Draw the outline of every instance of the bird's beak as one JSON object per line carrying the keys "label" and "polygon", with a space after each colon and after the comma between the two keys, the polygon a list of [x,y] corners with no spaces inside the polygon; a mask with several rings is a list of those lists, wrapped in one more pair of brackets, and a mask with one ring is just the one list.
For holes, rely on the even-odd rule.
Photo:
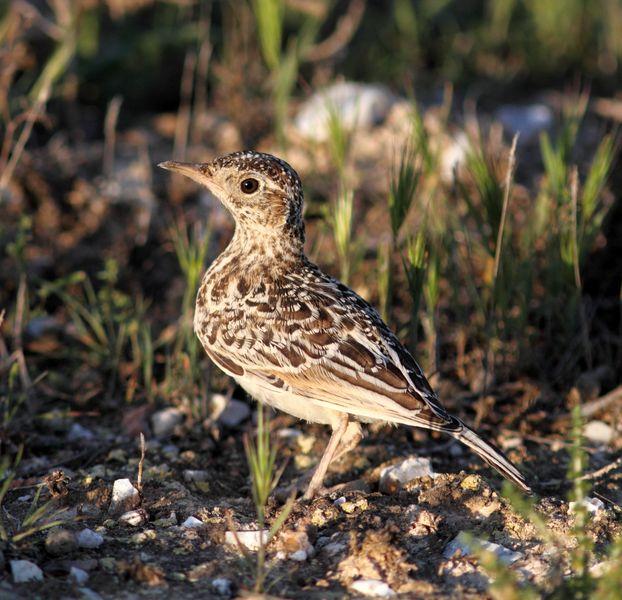
{"label": "bird's beak", "polygon": [[206,165],[199,163],[188,163],[173,161],[166,161],[158,164],[159,167],[168,170],[176,172],[186,176],[203,185],[208,185],[210,178],[209,169],[206,168]]}

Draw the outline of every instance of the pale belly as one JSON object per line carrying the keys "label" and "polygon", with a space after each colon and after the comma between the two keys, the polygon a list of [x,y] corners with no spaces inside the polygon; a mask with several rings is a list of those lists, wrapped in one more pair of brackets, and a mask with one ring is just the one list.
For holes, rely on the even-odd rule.
{"label": "pale belly", "polygon": [[235,377],[237,382],[251,397],[268,405],[298,418],[312,422],[334,426],[339,423],[341,413],[321,405],[306,397],[300,396],[287,390],[277,390],[266,386],[265,382],[255,377]]}

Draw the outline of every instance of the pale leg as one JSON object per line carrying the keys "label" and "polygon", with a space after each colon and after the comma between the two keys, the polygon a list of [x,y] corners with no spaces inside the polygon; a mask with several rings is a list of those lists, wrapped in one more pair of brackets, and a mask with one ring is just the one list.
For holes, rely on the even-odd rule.
{"label": "pale leg", "polygon": [[312,499],[320,488],[322,487],[324,478],[329,465],[339,445],[342,438],[348,427],[349,417],[347,414],[342,414],[338,423],[334,428],[330,439],[322,457],[314,473],[308,488],[303,497],[308,500]]}

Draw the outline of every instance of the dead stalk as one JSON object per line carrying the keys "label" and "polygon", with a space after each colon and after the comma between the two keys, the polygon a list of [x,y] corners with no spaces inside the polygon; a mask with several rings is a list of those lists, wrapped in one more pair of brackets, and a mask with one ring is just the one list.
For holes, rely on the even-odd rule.
{"label": "dead stalk", "polygon": [[116,137],[116,129],[121,107],[123,101],[122,97],[117,95],[109,103],[106,113],[104,125],[104,145],[103,168],[104,174],[108,177],[112,175],[114,167],[114,160]]}
{"label": "dead stalk", "polygon": [[142,483],[144,463],[146,452],[146,447],[144,433],[140,432],[139,436],[140,444],[140,458],[138,466],[137,483],[136,488],[142,493]]}

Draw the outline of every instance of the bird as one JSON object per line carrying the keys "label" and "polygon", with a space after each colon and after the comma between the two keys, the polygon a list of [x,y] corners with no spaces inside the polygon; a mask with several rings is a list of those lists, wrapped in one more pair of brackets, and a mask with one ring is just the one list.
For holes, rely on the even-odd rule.
{"label": "bird", "polygon": [[158,166],[185,175],[207,189],[224,205],[235,221],[234,235],[223,252],[215,259],[204,274],[196,298],[194,329],[209,358],[255,399],[300,419],[330,426],[333,432],[303,496],[308,501],[324,490],[323,483],[329,464],[355,448],[362,439],[362,423],[382,422],[443,432],[457,439],[524,492],[532,494],[524,475],[496,448],[443,407],[416,361],[371,305],[346,285],[324,272],[306,256],[304,248],[303,189],[300,177],[287,162],[270,154],[253,151],[237,151],[204,163],[165,161]]}

